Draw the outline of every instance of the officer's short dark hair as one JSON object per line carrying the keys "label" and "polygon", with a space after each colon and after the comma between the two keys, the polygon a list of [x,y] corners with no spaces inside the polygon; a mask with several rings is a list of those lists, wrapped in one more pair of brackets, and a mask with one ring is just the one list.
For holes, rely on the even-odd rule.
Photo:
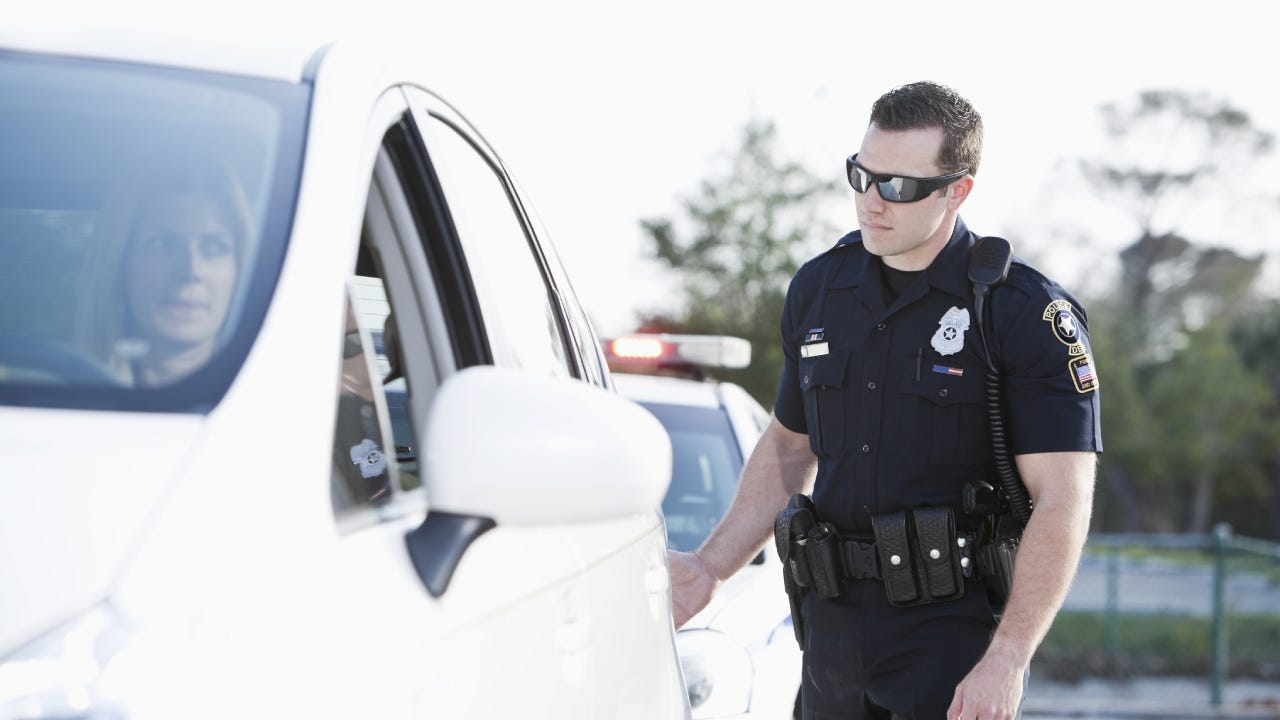
{"label": "officer's short dark hair", "polygon": [[936,161],[943,174],[967,168],[975,176],[982,156],[983,126],[981,117],[969,101],[947,86],[927,81],[922,81],[897,87],[882,95],[872,106],[870,122],[882,130],[901,131],[941,127],[945,134]]}

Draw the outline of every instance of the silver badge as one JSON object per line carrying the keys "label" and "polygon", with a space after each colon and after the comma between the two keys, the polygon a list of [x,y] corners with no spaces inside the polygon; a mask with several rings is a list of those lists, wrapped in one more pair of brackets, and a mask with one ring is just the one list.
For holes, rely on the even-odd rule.
{"label": "silver badge", "polygon": [[931,345],[939,354],[944,356],[958,353],[964,346],[964,334],[970,326],[970,320],[968,310],[957,307],[951,307],[942,317],[939,322],[939,328],[932,337]]}

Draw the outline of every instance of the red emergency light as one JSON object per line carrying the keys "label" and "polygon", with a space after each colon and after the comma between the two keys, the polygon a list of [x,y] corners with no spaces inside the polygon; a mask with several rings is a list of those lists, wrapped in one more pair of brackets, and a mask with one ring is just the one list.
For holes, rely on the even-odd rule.
{"label": "red emergency light", "polygon": [[702,368],[745,368],[750,363],[750,342],[734,337],[663,334],[636,334],[610,339],[602,343],[610,367],[616,371],[650,373],[665,371],[682,372],[700,376]]}

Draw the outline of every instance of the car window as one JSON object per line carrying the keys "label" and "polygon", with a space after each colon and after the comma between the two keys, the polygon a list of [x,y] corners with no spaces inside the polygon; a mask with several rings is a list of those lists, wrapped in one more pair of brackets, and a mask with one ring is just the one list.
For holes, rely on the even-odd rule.
{"label": "car window", "polygon": [[373,333],[382,334],[390,312],[381,279],[356,275],[349,282],[343,335],[341,369],[337,391],[337,416],[334,436],[331,491],[335,512],[340,514],[360,506],[383,504],[391,500],[398,468],[392,448],[386,441],[380,405],[385,408],[384,378],[388,373],[386,356],[377,353]]}
{"label": "car window", "polygon": [[494,363],[559,376],[574,375],[557,304],[502,177],[457,130],[432,115],[423,115],[426,119],[421,128],[430,160],[445,196],[449,211],[460,239],[484,319]]}
{"label": "car window", "polygon": [[0,403],[136,410],[206,411],[217,403],[237,371],[258,328],[282,258],[295,196],[308,92],[305,85],[94,61],[38,59],[16,53],[0,53],[0,244]]}
{"label": "car window", "polygon": [[[611,377],[599,339],[585,309],[579,300],[558,252],[552,243],[544,242],[541,246],[548,267],[556,285],[560,299],[565,311],[572,344],[576,346],[581,364],[581,377],[588,382],[606,387],[611,385]],[[546,238],[551,237],[535,207],[525,204],[525,210],[539,237]],[[518,189],[520,184],[513,179],[513,183]]]}
{"label": "car window", "polygon": [[[444,374],[453,371],[453,336],[469,323],[452,324],[444,318],[444,305],[459,299],[441,297],[436,287],[422,231],[440,224],[420,186],[406,180],[413,178],[412,143],[407,142],[410,130],[403,120],[388,131],[371,178],[357,258],[348,281],[342,344],[342,369],[337,390],[338,409],[333,444],[332,501],[341,526],[355,530],[368,524],[370,515],[359,510],[379,507],[379,517],[393,517],[420,507],[424,499],[407,494],[422,487],[418,459],[418,419],[423,417]],[[447,241],[429,231],[437,244]],[[455,290],[466,283],[459,278]]]}
{"label": "car window", "polygon": [[672,481],[662,505],[666,519],[669,541],[672,548],[683,551],[695,550],[724,515],[733,498],[742,464],[742,459],[727,416],[720,409],[647,402],[641,404],[665,426],[671,440],[673,465]]}

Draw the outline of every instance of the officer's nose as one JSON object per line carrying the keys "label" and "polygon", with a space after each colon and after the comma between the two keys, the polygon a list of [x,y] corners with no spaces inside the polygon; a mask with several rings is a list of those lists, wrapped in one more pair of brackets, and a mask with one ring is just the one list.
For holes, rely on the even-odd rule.
{"label": "officer's nose", "polygon": [[864,193],[861,194],[862,202],[864,208],[871,212],[876,213],[882,212],[885,209],[886,203],[880,194],[876,183],[871,183]]}

